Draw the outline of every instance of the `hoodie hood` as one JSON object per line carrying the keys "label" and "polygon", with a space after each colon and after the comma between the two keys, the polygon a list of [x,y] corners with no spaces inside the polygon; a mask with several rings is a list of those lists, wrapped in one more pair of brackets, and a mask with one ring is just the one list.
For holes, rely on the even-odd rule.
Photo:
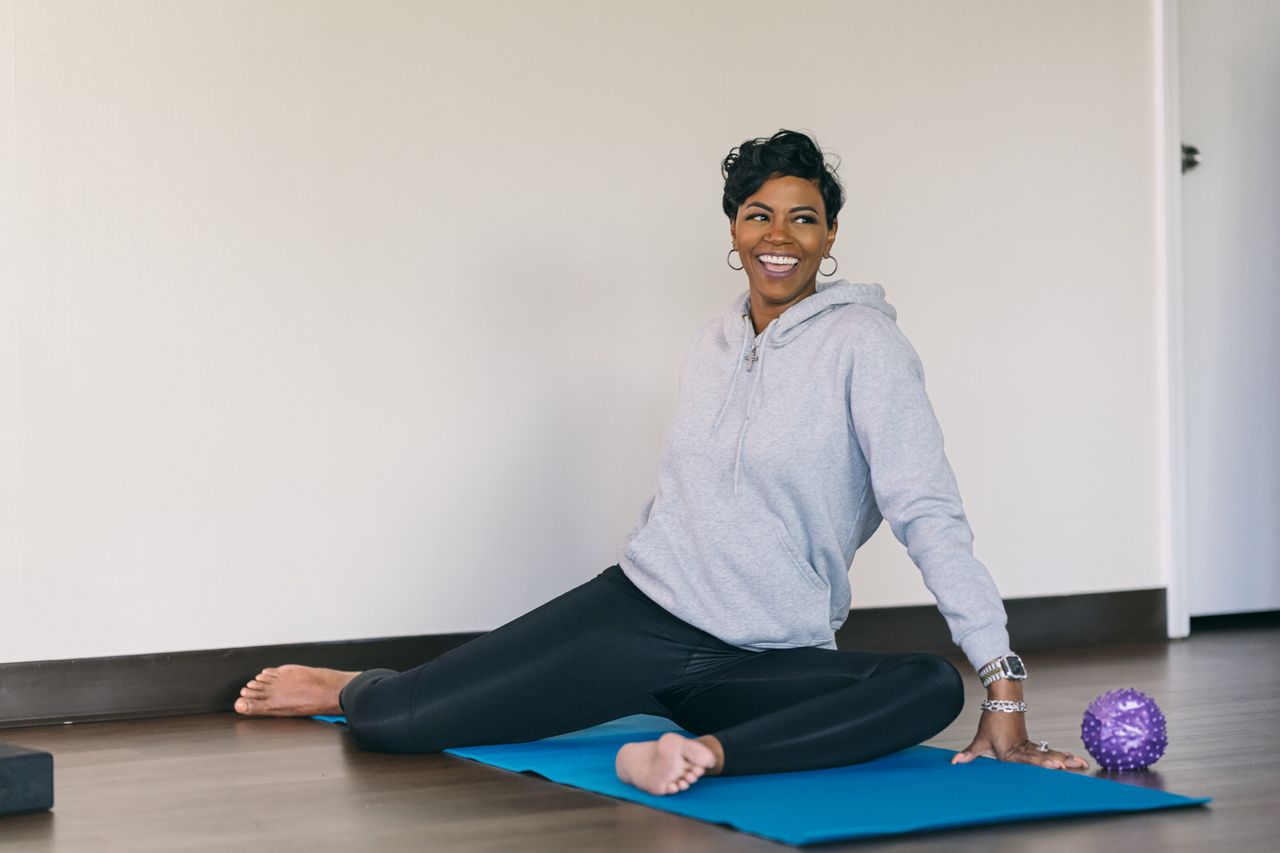
{"label": "hoodie hood", "polygon": [[[893,306],[885,300],[885,289],[877,283],[854,283],[841,279],[833,281],[818,281],[816,293],[789,307],[771,325],[766,340],[774,346],[783,346],[806,329],[808,321],[834,307],[847,304],[861,304],[875,309],[896,322],[897,314]],[[724,334],[729,343],[741,342],[743,334],[753,337],[749,314],[750,305],[749,290],[735,298],[723,316]]]}

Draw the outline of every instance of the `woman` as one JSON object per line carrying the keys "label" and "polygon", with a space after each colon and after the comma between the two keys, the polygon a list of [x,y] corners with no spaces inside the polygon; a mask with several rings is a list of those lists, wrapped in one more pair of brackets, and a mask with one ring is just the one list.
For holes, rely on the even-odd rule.
{"label": "woman", "polygon": [[425,752],[466,745],[538,739],[640,712],[667,716],[697,737],[666,734],[656,741],[627,744],[616,755],[618,777],[652,794],[676,794],[703,776],[812,769],[865,761],[918,743],[939,733],[961,713],[964,689],[956,669],[937,655],[837,652],[833,637],[850,610],[848,571],[855,552],[886,519],[922,572],[957,642],[988,688],[977,736],[953,764],[982,755],[1058,768],[1087,768],[1082,758],[1029,742],[1023,716],[1021,661],[1010,652],[1003,604],[986,569],[972,556],[972,537],[925,388],[922,367],[878,284],[816,283],[820,265],[832,254],[844,192],[814,139],[782,130],[771,138],[746,141],[725,158],[723,207],[730,221],[730,266],[746,271],[749,291],[693,335],[681,375],[679,400],[654,496],[623,544],[618,564],[540,608],[413,670],[354,673],[295,666],[266,669],[245,686],[235,710],[252,716],[345,713],[358,744],[382,752]]}

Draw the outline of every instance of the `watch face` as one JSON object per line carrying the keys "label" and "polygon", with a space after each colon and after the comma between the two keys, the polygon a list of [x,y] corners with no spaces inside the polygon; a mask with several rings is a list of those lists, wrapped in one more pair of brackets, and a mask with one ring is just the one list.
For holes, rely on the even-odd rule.
{"label": "watch face", "polygon": [[1010,656],[1005,659],[1011,677],[1025,677],[1027,673],[1021,659],[1016,656]]}

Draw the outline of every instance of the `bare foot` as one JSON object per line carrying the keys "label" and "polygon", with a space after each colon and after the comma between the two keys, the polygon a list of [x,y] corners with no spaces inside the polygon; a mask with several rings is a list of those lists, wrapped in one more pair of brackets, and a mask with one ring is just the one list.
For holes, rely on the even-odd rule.
{"label": "bare foot", "polygon": [[358,673],[295,665],[284,665],[263,670],[240,691],[241,696],[234,704],[234,709],[241,714],[253,716],[302,716],[340,714],[339,693]]}
{"label": "bare foot", "polygon": [[625,744],[617,753],[615,765],[618,779],[654,795],[667,795],[686,790],[705,773],[715,767],[717,757],[706,744],[669,731],[656,741]]}

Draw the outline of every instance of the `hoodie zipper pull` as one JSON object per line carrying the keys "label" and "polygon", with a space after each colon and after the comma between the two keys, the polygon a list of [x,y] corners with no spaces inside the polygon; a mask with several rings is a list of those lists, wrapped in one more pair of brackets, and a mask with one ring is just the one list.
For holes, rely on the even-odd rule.
{"label": "hoodie zipper pull", "polygon": [[[750,353],[743,358],[747,365],[746,369],[750,373],[754,364],[758,360],[757,349],[757,342],[753,341]],[[754,330],[749,327],[749,315],[746,311],[741,314],[748,337]]]}

